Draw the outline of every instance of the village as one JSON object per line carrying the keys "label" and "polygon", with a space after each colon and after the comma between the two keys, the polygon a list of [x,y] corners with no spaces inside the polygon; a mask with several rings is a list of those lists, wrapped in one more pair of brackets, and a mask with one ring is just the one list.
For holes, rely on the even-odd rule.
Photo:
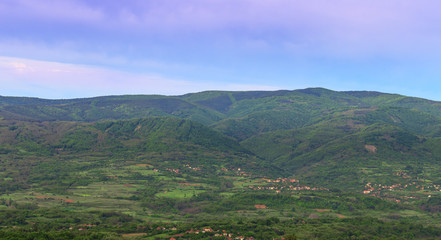
{"label": "village", "polygon": [[[166,233],[170,236],[169,240],[173,240],[190,237],[190,240],[193,234],[193,238],[198,235],[201,237],[207,237],[211,239],[215,239],[238,240],[254,240],[257,238],[251,237],[246,237],[239,233],[233,233],[227,230],[223,229],[218,229],[210,227],[204,227],[197,229],[191,228],[191,229],[181,233],[175,234],[173,233],[180,231],[174,226],[170,227],[166,226],[159,226],[153,229],[155,234],[151,236],[160,235]],[[132,234],[123,234],[123,237],[146,236],[150,235],[146,233],[134,233]],[[272,238],[275,240],[282,240],[286,238],[282,237],[280,238]]]}
{"label": "village", "polygon": [[[328,188],[308,186],[301,183],[301,180],[297,178],[260,176],[248,172],[242,168],[230,168],[219,166],[215,171],[217,177],[224,178],[233,183],[231,190],[234,192],[245,191],[280,194],[299,194],[300,191],[330,191]],[[390,173],[394,179],[401,179],[402,183],[388,184],[384,184],[368,182],[364,185],[363,194],[399,203],[404,200],[419,199],[422,197],[430,198],[433,192],[441,192],[441,186],[410,175],[411,174],[401,171],[395,171]],[[122,235],[127,237],[136,236],[146,236],[167,235],[170,240],[175,239],[192,238],[191,236],[199,236],[193,238],[208,237],[215,239],[234,239],[251,240],[255,238],[224,229],[213,226],[209,226],[198,228],[183,229],[166,223],[157,222],[153,224],[154,228],[150,229],[152,225],[144,225],[145,229],[137,229],[136,233],[128,233]],[[179,167],[170,168],[150,165],[151,164],[136,164],[134,168],[130,168],[132,172],[137,172],[147,174],[152,174],[159,177],[167,177],[171,176],[182,179],[175,185],[169,185],[170,192],[174,192],[173,187],[180,189],[193,189],[197,191],[202,192],[210,188],[206,183],[198,182],[198,178],[187,178],[187,176],[194,176],[190,173],[204,174],[205,170],[203,166],[193,166],[188,164],[184,164]],[[70,205],[76,200],[70,198],[53,196],[39,195],[32,196],[41,203],[44,201],[63,201],[65,206]],[[84,224],[80,225],[68,227],[59,230],[66,230],[87,231],[96,228],[96,225],[90,224]],[[251,206],[258,211],[263,212],[273,210],[271,206],[260,203],[253,203]],[[117,181],[124,181],[124,175],[114,174],[116,175],[108,176],[105,179]],[[135,189],[139,184],[134,183],[130,184],[122,182],[125,188]],[[313,209],[318,212],[332,211],[328,209]],[[335,213],[332,214],[340,218],[345,218],[345,216]],[[191,181],[182,182],[188,179]],[[186,196],[195,196],[189,194]],[[164,194],[168,194],[166,190]]]}
{"label": "village", "polygon": [[[374,197],[390,199],[398,203],[404,200],[416,199],[421,198],[421,194],[422,195],[429,198],[432,197],[432,193],[441,192],[441,185],[431,184],[423,179],[421,179],[418,177],[412,177],[407,173],[402,171],[392,172],[392,176],[396,176],[405,179],[405,183],[398,183],[390,185],[379,184],[375,183],[375,184],[368,182],[364,187],[363,194],[369,195]],[[411,196],[409,195],[412,193],[418,193]],[[396,194],[393,193],[396,192]]]}
{"label": "village", "polygon": [[[398,183],[389,185],[373,183],[369,182],[365,184],[363,194],[391,200],[399,203],[403,200],[408,200],[420,198],[409,193],[414,192],[430,198],[433,195],[430,193],[441,192],[441,185],[431,184],[418,177],[413,177],[406,172],[400,170],[392,172],[392,176],[401,178],[407,182],[405,183]],[[281,178],[281,177],[273,179],[266,177],[260,178],[253,176],[254,184],[246,186],[245,188],[252,191],[269,191],[277,194],[284,193],[294,193],[297,191],[329,191],[329,188],[317,187],[313,187],[300,184],[300,179],[288,178]],[[223,172],[226,176],[247,177],[252,177],[253,175],[240,168],[233,168],[229,169],[221,166],[220,171]],[[183,167],[197,171],[201,171],[201,167],[193,167],[187,164]],[[169,172],[180,173],[180,169],[167,169]],[[393,194],[393,192],[399,192],[402,194]]]}
{"label": "village", "polygon": [[[290,192],[292,193],[296,191],[329,191],[329,188],[316,187],[312,187],[304,185],[301,185],[299,179],[289,178],[285,178],[279,177],[275,179],[271,179],[267,177],[260,178],[256,176],[253,181],[259,184],[248,185],[247,189],[255,191],[262,191],[269,190],[275,192],[275,193]],[[253,175],[240,168],[234,168],[228,169],[224,167],[219,168],[224,174],[226,176],[249,177],[252,177]],[[185,164],[184,167],[191,170],[196,171],[201,171],[201,167],[193,167],[188,164]],[[165,170],[173,173],[180,174],[183,172],[179,169],[172,169],[168,168]],[[158,169],[154,169],[155,171],[159,171]]]}

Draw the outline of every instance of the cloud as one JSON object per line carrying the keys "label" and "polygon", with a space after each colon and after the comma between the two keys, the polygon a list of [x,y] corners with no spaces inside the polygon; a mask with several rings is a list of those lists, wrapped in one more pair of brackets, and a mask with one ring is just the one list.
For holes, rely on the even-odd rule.
{"label": "cloud", "polygon": [[185,81],[174,80],[152,74],[136,74],[97,67],[71,64],[4,57],[0,57],[0,68],[2,79],[2,94],[7,94],[8,89],[16,89],[23,88],[29,89],[34,88],[33,96],[39,95],[54,98],[62,98],[67,96],[74,97],[81,97],[97,95],[122,94],[155,93],[173,94],[182,91],[189,83]]}
{"label": "cloud", "polygon": [[[49,20],[65,22],[85,22],[87,23],[103,21],[104,15],[99,9],[91,7],[86,4],[79,1],[71,0],[49,1],[40,2],[31,0],[4,0],[0,2],[0,12],[3,17],[26,20],[38,20],[38,22],[44,21],[45,22]],[[56,21],[52,24],[58,23]]]}
{"label": "cloud", "polygon": [[[82,87],[84,95],[120,94],[141,92],[170,94],[211,89],[245,89],[230,83],[243,84],[249,89],[257,88],[272,89],[271,85],[293,88],[313,86],[353,86],[366,86],[365,82],[372,82],[377,88],[388,84],[392,87],[400,85],[415,89],[414,79],[429,79],[421,87],[435,84],[440,75],[439,67],[441,52],[441,16],[438,12],[441,2],[436,0],[387,0],[356,1],[350,0],[177,0],[106,0],[61,0],[57,1],[1,0],[0,5],[0,51],[2,55],[22,59],[38,59],[42,66],[26,61],[25,66],[18,64],[14,70],[12,64],[2,68],[16,84],[8,84],[8,89],[29,87],[29,93],[33,93],[31,88],[58,87],[47,91],[54,96],[60,88],[57,79],[69,79],[73,97],[81,93],[74,85],[75,81],[85,86],[79,79],[89,79],[91,87]],[[53,71],[41,71],[57,64],[65,63]],[[26,81],[25,77],[32,77],[35,81]],[[158,85],[162,80],[170,84]],[[128,86],[142,86],[132,90]],[[400,69],[399,76],[394,69]],[[76,70],[68,73],[63,70]],[[149,91],[148,85],[155,91]],[[127,85],[121,83],[128,80]]]}
{"label": "cloud", "polygon": [[137,74],[126,72],[91,66],[68,64],[55,62],[41,61],[27,59],[6,57],[0,57],[0,83],[2,87],[0,94],[5,95],[10,95],[31,96],[49,98],[68,98],[89,97],[103,95],[140,94],[155,94],[176,95],[201,91],[209,89],[214,90],[273,90],[278,88],[268,86],[237,84],[232,84],[216,82],[199,82],[175,79],[171,79],[157,74]]}
{"label": "cloud", "polygon": [[[237,45],[246,48],[252,43],[268,43],[277,48],[284,48],[287,42],[291,45],[304,46],[295,52],[305,54],[311,53],[327,54],[333,56],[362,56],[389,53],[399,55],[424,53],[441,52],[437,44],[441,39],[441,27],[434,23],[441,21],[441,16],[437,11],[441,6],[441,2],[434,0],[408,1],[396,0],[385,1],[381,0],[363,1],[339,0],[335,1],[319,0],[310,1],[302,0],[176,0],[145,1],[135,0],[118,1],[114,0],[104,1],[74,0],[52,1],[14,0],[2,0],[0,4],[0,17],[9,22],[16,22],[16,28],[27,28],[31,22],[35,27],[41,24],[62,30],[66,23],[74,24],[70,31],[82,33],[86,31],[98,31],[97,35],[103,34],[102,40],[115,41],[107,38],[120,38],[122,34],[134,38],[139,37],[148,41],[151,37],[173,41],[204,41],[216,41],[221,36],[228,36],[230,42],[232,37]],[[62,38],[63,31],[59,31]]]}

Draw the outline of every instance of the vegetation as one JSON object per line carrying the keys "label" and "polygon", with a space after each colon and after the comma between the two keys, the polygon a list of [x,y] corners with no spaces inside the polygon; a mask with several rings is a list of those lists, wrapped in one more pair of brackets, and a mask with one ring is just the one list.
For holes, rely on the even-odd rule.
{"label": "vegetation", "polygon": [[85,99],[61,100],[0,97],[0,239],[119,239],[123,238],[164,239],[224,239],[228,238],[265,239],[428,239],[440,237],[441,172],[441,103],[427,100],[375,92],[338,92],[318,88],[292,91],[259,92],[230,92],[212,91],[171,97],[161,96],[114,96]]}

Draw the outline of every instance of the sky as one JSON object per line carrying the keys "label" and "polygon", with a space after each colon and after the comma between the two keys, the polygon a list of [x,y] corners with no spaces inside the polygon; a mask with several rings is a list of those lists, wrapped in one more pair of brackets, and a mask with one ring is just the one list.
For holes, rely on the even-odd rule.
{"label": "sky", "polygon": [[258,90],[301,89],[311,87],[322,87],[337,91],[354,90],[365,90],[386,92],[437,100],[441,100],[441,14],[441,0],[332,0],[90,0],[0,0],[0,96],[24,96],[57,99],[129,94],[152,94],[175,95],[208,90]]}

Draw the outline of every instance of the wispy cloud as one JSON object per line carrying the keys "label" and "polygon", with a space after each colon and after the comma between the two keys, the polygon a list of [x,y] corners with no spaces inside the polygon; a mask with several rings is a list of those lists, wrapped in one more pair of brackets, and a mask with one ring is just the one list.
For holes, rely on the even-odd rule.
{"label": "wispy cloud", "polygon": [[121,71],[117,71],[99,67],[33,60],[20,58],[0,57],[0,83],[2,87],[0,94],[5,95],[18,95],[15,93],[20,91],[24,92],[28,91],[28,96],[55,98],[88,97],[102,95],[137,94],[155,94],[176,95],[196,91],[201,91],[209,89],[216,90],[244,90],[248,89],[263,90],[273,90],[278,88],[270,86],[251,85],[241,84],[232,84],[216,82],[197,82],[185,80],[172,79],[156,74],[137,74]]}
{"label": "wispy cloud", "polygon": [[42,2],[30,0],[5,0],[0,2],[0,12],[4,19],[4,17],[27,20],[28,19],[32,19],[40,21],[44,21],[53,20],[63,22],[89,22],[87,23],[103,21],[105,16],[103,12],[96,8],[90,6],[84,2],[72,0],[50,1],[46,1]]}
{"label": "wispy cloud", "polygon": [[[4,56],[26,59],[37,59],[47,63],[67,63],[63,69],[80,68],[75,71],[84,75],[74,77],[68,76],[75,74],[59,73],[64,79],[88,79],[93,83],[98,83],[96,79],[121,79],[116,82],[141,86],[145,82],[151,81],[150,86],[157,82],[177,81],[166,86],[159,93],[181,92],[214,89],[236,88],[230,82],[250,88],[275,85],[287,88],[315,86],[365,86],[369,80],[375,86],[384,86],[386,82],[391,88],[399,84],[410,91],[415,89],[415,79],[424,76],[427,84],[437,85],[441,72],[438,67],[441,60],[441,20],[439,12],[441,2],[437,0],[408,1],[404,0],[378,0],[364,1],[342,0],[221,0],[113,0],[101,1],[79,0],[42,1],[26,0],[1,0],[0,5],[0,53]],[[51,87],[38,82],[48,82],[55,73],[40,71],[32,75],[24,67],[22,73],[8,71],[9,79],[21,79],[20,84],[25,82],[25,76],[40,80],[32,82],[42,87]],[[97,94],[137,92],[129,87],[102,80],[100,88],[93,88]],[[113,91],[103,91],[107,83],[108,89],[115,87]],[[52,80],[51,86],[58,83]]]}
{"label": "wispy cloud", "polygon": [[[209,37],[230,36],[237,40],[236,44],[242,44],[246,47],[251,43],[265,43],[270,42],[277,47],[284,47],[286,42],[296,45],[302,45],[304,50],[326,51],[331,55],[345,54],[350,55],[391,52],[398,54],[414,53],[414,51],[430,52],[434,50],[432,46],[441,39],[441,26],[432,23],[441,21],[441,16],[438,12],[441,2],[434,0],[408,1],[397,0],[383,1],[379,0],[365,1],[340,0],[336,1],[317,0],[313,1],[263,0],[189,0],[185,1],[179,0],[144,1],[133,0],[119,1],[111,0],[103,4],[94,1],[78,0],[48,1],[18,0],[3,0],[0,4],[0,18],[12,20],[19,26],[30,22],[47,24],[51,28],[68,23],[76,23],[78,28],[91,29],[109,34],[130,34],[134,37],[158,36],[173,37],[179,36],[180,40],[193,39],[202,36]],[[79,29],[74,31],[85,31]]]}

